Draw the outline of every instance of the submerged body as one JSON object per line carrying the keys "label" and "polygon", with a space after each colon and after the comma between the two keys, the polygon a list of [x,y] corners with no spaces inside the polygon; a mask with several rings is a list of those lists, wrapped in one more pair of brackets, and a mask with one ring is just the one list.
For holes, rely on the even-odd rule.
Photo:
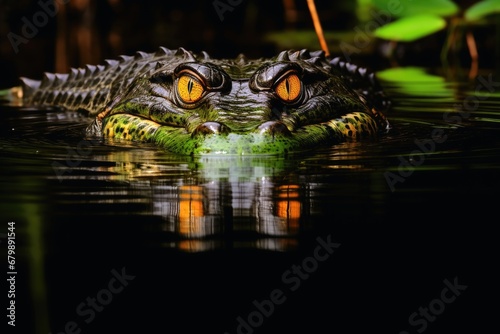
{"label": "submerged body", "polygon": [[177,50],[161,48],[155,53],[138,52],[135,56],[122,56],[120,60],[107,60],[105,65],[87,66],[83,69],[74,69],[68,74],[46,74],[41,81],[23,78],[23,104],[38,106],[53,106],[76,110],[85,110],[95,119],[87,130],[87,136],[153,142],[170,151],[182,154],[271,154],[298,151],[343,141],[376,136],[390,127],[382,112],[389,104],[373,74],[363,69],[336,59],[331,60],[325,57],[323,52],[284,51],[274,58],[250,60],[241,55],[234,59],[212,59],[205,53],[195,55],[181,48]]}

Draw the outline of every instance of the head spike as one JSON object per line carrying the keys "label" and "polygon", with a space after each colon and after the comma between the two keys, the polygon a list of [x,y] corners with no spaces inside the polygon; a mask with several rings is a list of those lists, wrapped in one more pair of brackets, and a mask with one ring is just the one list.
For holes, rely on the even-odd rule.
{"label": "head spike", "polygon": [[158,61],[157,63],[156,61],[155,70],[155,71],[159,69],[164,66],[164,63]]}
{"label": "head spike", "polygon": [[281,51],[277,57],[277,61],[290,61],[290,59],[287,51],[282,51],[282,53]]}
{"label": "head spike", "polygon": [[356,65],[350,63],[346,63],[346,68],[350,73],[355,74],[358,68]]}
{"label": "head spike", "polygon": [[69,74],[65,74],[57,73],[54,75],[56,76],[55,83],[56,85],[60,85],[65,83],[67,80],[69,76]]}
{"label": "head spike", "polygon": [[210,55],[205,51],[202,51],[201,54],[203,60],[209,60],[211,59]]}
{"label": "head spike", "polygon": [[23,89],[25,87],[33,89],[38,89],[41,83],[41,81],[39,80],[35,80],[28,78],[24,77],[20,77],[21,83],[22,81]]}
{"label": "head spike", "polygon": [[248,60],[244,54],[240,53],[236,58],[235,61],[237,64],[241,66],[247,64],[248,62]]}
{"label": "head spike", "polygon": [[127,62],[133,59],[135,57],[131,56],[125,55],[121,55],[118,57],[120,60],[120,62]]}
{"label": "head spike", "polygon": [[28,78],[24,77],[21,77],[20,79],[22,83],[22,87],[23,95],[24,97],[28,97],[32,95],[40,86],[41,85],[41,81]]}
{"label": "head spike", "polygon": [[135,59],[145,59],[151,57],[151,54],[141,51],[137,51],[135,55]]}
{"label": "head spike", "polygon": [[119,62],[119,61],[112,59],[107,59],[105,60],[106,66],[106,68],[108,68],[116,66]]}
{"label": "head spike", "polygon": [[96,71],[97,67],[93,65],[86,65],[85,68],[85,75],[87,76],[91,76]]}
{"label": "head spike", "polygon": [[310,52],[306,49],[303,49],[299,51],[299,58],[302,59],[307,59],[311,58],[311,56]]}
{"label": "head spike", "polygon": [[70,67],[69,79],[73,79],[76,78],[77,74],[78,74],[78,70],[77,69],[72,67],[71,69]]}
{"label": "head spike", "polygon": [[78,72],[77,79],[80,79],[84,77],[85,75],[85,71],[87,71],[83,68],[78,68]]}
{"label": "head spike", "polygon": [[303,60],[306,62],[310,64],[312,64],[316,66],[321,67],[328,64],[324,63],[324,58],[320,57],[312,57],[308,59]]}
{"label": "head spike", "polygon": [[154,55],[157,57],[165,56],[174,54],[173,53],[173,51],[169,49],[164,47],[160,47],[155,53]]}
{"label": "head spike", "polygon": [[325,58],[325,52],[322,50],[318,50],[314,51],[311,51],[310,53],[310,57],[316,57]]}
{"label": "head spike", "polygon": [[358,68],[358,73],[359,73],[361,77],[365,77],[367,72],[369,71],[365,68],[361,67]]}
{"label": "head spike", "polygon": [[375,74],[376,73],[372,72],[368,75],[368,78],[371,84],[374,85],[376,84]]}
{"label": "head spike", "polygon": [[336,66],[334,67],[338,66],[338,65],[340,61],[340,57],[337,57],[333,59],[329,62],[331,64],[329,65]]}
{"label": "head spike", "polygon": [[299,59],[299,55],[300,55],[299,51],[291,50],[289,50],[288,53],[289,58],[291,61],[295,61],[295,60]]}
{"label": "head spike", "polygon": [[45,88],[50,87],[53,83],[56,77],[54,73],[45,72],[43,78],[41,82],[40,88]]}
{"label": "head spike", "polygon": [[184,58],[187,61],[196,61],[196,59],[192,53],[181,47],[180,47],[175,54],[176,56],[180,56]]}

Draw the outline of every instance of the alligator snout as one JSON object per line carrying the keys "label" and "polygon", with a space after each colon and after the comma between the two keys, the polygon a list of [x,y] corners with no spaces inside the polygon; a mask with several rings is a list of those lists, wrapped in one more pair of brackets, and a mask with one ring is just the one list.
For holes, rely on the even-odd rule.
{"label": "alligator snout", "polygon": [[220,123],[211,121],[203,123],[196,127],[194,131],[193,130],[193,135],[203,135],[216,134],[229,133],[228,128],[224,125]]}
{"label": "alligator snout", "polygon": [[279,121],[267,121],[262,124],[257,128],[258,130],[261,134],[280,135],[291,135],[291,134],[290,130],[286,127],[286,125]]}
{"label": "alligator snout", "polygon": [[271,120],[273,121],[267,121],[257,126],[254,130],[242,132],[240,131],[233,131],[227,126],[221,123],[212,121],[207,122],[203,123],[196,127],[192,134],[193,136],[200,135],[207,135],[214,134],[218,135],[222,134],[237,133],[241,134],[246,133],[257,133],[263,135],[269,135],[273,136],[278,135],[291,135],[290,131],[283,122]]}

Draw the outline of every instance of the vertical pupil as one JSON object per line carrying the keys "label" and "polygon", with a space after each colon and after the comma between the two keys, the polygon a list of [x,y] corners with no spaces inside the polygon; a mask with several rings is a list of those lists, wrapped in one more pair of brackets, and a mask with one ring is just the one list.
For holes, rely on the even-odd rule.
{"label": "vertical pupil", "polygon": [[188,93],[191,94],[193,86],[193,82],[192,79],[189,79],[187,87],[188,89]]}
{"label": "vertical pupil", "polygon": [[288,94],[290,93],[290,85],[289,80],[287,77],[285,80],[285,87]]}

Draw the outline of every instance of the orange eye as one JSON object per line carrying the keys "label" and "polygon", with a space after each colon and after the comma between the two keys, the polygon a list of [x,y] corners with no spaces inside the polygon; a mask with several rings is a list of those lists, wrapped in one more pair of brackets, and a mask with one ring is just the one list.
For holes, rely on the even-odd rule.
{"label": "orange eye", "polygon": [[301,92],[301,83],[299,77],[295,74],[290,74],[280,81],[276,87],[275,90],[277,94],[280,98],[286,102],[292,102],[298,98]]}
{"label": "orange eye", "polygon": [[203,85],[196,79],[188,75],[184,75],[179,78],[178,82],[177,87],[178,94],[182,100],[186,103],[193,103],[198,101],[201,97],[203,95],[204,89]]}

